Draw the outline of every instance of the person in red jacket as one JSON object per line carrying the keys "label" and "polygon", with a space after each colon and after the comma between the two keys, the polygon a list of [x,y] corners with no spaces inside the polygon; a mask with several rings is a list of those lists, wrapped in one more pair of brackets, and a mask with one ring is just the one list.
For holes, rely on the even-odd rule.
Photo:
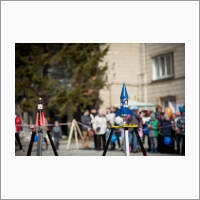
{"label": "person in red jacket", "polygon": [[19,146],[19,147],[21,151],[25,152],[22,147],[22,146],[19,135],[20,130],[20,126],[19,126],[21,123],[20,116],[16,115],[15,116],[15,137]]}

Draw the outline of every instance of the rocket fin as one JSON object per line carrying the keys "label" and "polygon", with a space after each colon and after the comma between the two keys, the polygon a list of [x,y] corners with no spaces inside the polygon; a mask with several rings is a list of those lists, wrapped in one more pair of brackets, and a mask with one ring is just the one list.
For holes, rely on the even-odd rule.
{"label": "rocket fin", "polygon": [[119,109],[116,113],[116,117],[121,115],[121,109]]}
{"label": "rocket fin", "polygon": [[119,116],[123,115],[122,114],[126,116],[129,114],[132,116],[133,116],[133,112],[128,108],[124,107],[120,109],[116,112],[116,117]]}

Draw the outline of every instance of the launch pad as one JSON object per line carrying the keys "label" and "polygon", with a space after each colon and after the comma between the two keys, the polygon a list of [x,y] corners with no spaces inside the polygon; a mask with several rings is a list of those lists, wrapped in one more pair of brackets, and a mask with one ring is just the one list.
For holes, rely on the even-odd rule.
{"label": "launch pad", "polygon": [[125,153],[127,157],[129,154],[129,147],[128,134],[128,130],[129,128],[133,128],[134,132],[134,134],[136,134],[137,139],[140,145],[143,155],[143,156],[147,156],[146,152],[143,145],[140,137],[138,131],[138,125],[134,124],[124,124],[117,126],[113,126],[111,127],[111,131],[108,139],[102,156],[105,156],[108,149],[108,147],[110,143],[111,138],[113,134],[114,129],[116,129],[123,128],[125,133],[124,136],[125,134]]}
{"label": "launch pad", "polygon": [[138,125],[134,124],[124,124],[120,126],[112,126],[111,128],[115,129],[124,128],[138,128]]}
{"label": "launch pad", "polygon": [[127,121],[127,118],[129,115],[130,119],[134,117],[133,111],[128,108],[128,94],[127,92],[125,83],[123,83],[122,89],[120,97],[120,108],[116,113],[116,117],[121,117],[122,119],[122,121],[118,123],[116,121],[116,123],[120,125],[116,126],[112,126],[111,128],[111,131],[107,142],[102,156],[105,156],[111,139],[114,129],[124,128],[124,143],[125,141],[124,151],[126,156],[129,156],[129,145],[128,130],[129,128],[133,128],[134,132],[134,134],[136,134],[137,139],[139,143],[144,156],[147,156],[146,152],[144,148],[140,137],[138,133],[138,128],[139,128],[137,124],[134,124]]}

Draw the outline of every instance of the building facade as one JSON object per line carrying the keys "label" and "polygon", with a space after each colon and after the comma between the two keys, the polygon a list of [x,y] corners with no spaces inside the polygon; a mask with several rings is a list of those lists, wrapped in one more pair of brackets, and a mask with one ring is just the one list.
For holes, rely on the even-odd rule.
{"label": "building facade", "polygon": [[131,43],[123,44],[119,43],[117,44],[110,44],[110,49],[104,61],[108,63],[109,67],[108,72],[108,87],[106,87],[100,91],[100,97],[104,102],[101,107],[105,109],[111,105],[115,105],[119,103],[119,98],[123,82],[126,83],[129,95],[129,99],[148,103],[159,104],[164,108],[170,106],[175,113],[179,105],[183,105],[185,102],[185,44],[181,43],[177,44],[177,43]]}

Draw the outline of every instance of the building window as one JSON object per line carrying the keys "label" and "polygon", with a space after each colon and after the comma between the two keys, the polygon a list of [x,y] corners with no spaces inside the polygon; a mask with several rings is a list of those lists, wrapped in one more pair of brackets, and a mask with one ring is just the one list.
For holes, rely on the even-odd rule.
{"label": "building window", "polygon": [[172,77],[174,74],[174,68],[173,53],[168,53],[170,54],[160,55],[153,58],[153,80],[161,79],[166,78]]}
{"label": "building window", "polygon": [[176,111],[176,100],[175,96],[169,96],[171,97],[167,97],[161,98],[161,101],[163,110],[163,112],[166,107],[170,107],[171,108],[173,113],[177,112]]}
{"label": "building window", "polygon": [[165,108],[169,106],[169,102],[167,100],[163,100],[162,103],[162,107]]}

